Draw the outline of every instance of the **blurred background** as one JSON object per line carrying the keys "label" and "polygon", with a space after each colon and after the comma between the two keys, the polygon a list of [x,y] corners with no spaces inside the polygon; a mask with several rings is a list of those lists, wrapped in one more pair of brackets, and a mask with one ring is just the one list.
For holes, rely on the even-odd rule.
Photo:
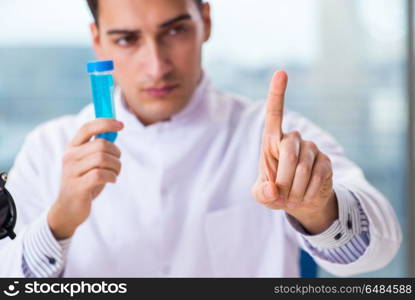
{"label": "blurred background", "polygon": [[[410,155],[409,130],[410,126],[409,59],[410,28],[408,18],[408,0],[211,0],[214,22],[213,35],[205,50],[204,67],[217,88],[248,97],[253,101],[265,98],[272,73],[276,68],[288,70],[290,82],[286,103],[289,109],[298,111],[332,134],[343,145],[347,155],[363,168],[369,181],[388,197],[396,211],[404,232],[404,242],[396,258],[385,269],[362,276],[391,277],[405,277],[410,275],[411,254],[410,249],[410,194],[409,175]],[[90,102],[90,90],[84,63],[95,58],[90,48],[89,25],[91,18],[84,0],[1,0],[0,39],[0,170],[9,170],[26,134],[42,122],[66,114],[76,113]],[[321,269],[318,276],[331,276]]]}

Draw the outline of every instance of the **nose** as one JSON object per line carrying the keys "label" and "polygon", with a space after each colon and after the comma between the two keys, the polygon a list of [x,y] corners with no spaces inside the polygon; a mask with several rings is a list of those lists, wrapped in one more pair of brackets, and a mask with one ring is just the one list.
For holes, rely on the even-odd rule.
{"label": "nose", "polygon": [[166,52],[162,47],[155,42],[151,42],[153,43],[148,43],[146,49],[144,57],[144,69],[148,78],[154,81],[162,80],[164,78],[172,71],[172,65],[169,60],[165,52]]}

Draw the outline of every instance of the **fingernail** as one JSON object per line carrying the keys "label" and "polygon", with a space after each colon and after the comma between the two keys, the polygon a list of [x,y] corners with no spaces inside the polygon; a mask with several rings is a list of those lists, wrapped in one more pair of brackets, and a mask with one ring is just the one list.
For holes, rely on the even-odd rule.
{"label": "fingernail", "polygon": [[297,207],[297,204],[292,202],[288,202],[290,203],[287,203],[287,207],[290,209],[293,209]]}
{"label": "fingernail", "polygon": [[285,202],[285,198],[286,200],[285,196],[281,195],[280,194],[279,201],[280,202]]}
{"label": "fingernail", "polygon": [[119,129],[120,127],[120,129],[124,127],[124,126],[123,122],[119,121],[117,121],[117,125]]}
{"label": "fingernail", "polygon": [[273,198],[274,196],[274,192],[272,186],[270,184],[266,184],[264,188],[264,193],[267,198]]}
{"label": "fingernail", "polygon": [[275,73],[276,79],[281,79],[285,74],[286,73],[282,70],[279,70]]}

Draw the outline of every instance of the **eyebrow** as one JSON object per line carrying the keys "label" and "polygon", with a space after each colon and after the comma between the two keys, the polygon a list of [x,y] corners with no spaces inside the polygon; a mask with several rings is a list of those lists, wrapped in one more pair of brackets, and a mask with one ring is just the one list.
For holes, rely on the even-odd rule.
{"label": "eyebrow", "polygon": [[190,20],[191,18],[190,14],[185,14],[181,15],[165,22],[158,26],[161,28],[167,27],[175,23],[185,20]]}
{"label": "eyebrow", "polygon": [[[172,25],[178,22],[191,19],[191,15],[189,14],[183,14],[169,20],[163,23],[158,26],[160,28],[164,28]],[[133,30],[119,29],[116,29],[112,30],[108,30],[107,33],[109,35],[131,35],[138,34],[142,31],[138,30]]]}

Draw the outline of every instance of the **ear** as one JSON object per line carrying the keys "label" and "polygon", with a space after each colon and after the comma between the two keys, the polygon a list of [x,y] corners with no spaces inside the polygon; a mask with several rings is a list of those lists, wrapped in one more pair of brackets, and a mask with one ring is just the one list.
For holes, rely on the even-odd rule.
{"label": "ear", "polygon": [[100,34],[98,26],[97,27],[96,23],[91,23],[90,26],[91,35],[92,39],[92,44],[95,54],[96,55],[98,59],[102,59],[103,55],[103,52],[100,38]]}
{"label": "ear", "polygon": [[202,18],[204,25],[204,33],[205,35],[204,40],[205,42],[209,40],[210,38],[212,29],[211,12],[210,4],[208,3],[203,3],[202,12]]}

